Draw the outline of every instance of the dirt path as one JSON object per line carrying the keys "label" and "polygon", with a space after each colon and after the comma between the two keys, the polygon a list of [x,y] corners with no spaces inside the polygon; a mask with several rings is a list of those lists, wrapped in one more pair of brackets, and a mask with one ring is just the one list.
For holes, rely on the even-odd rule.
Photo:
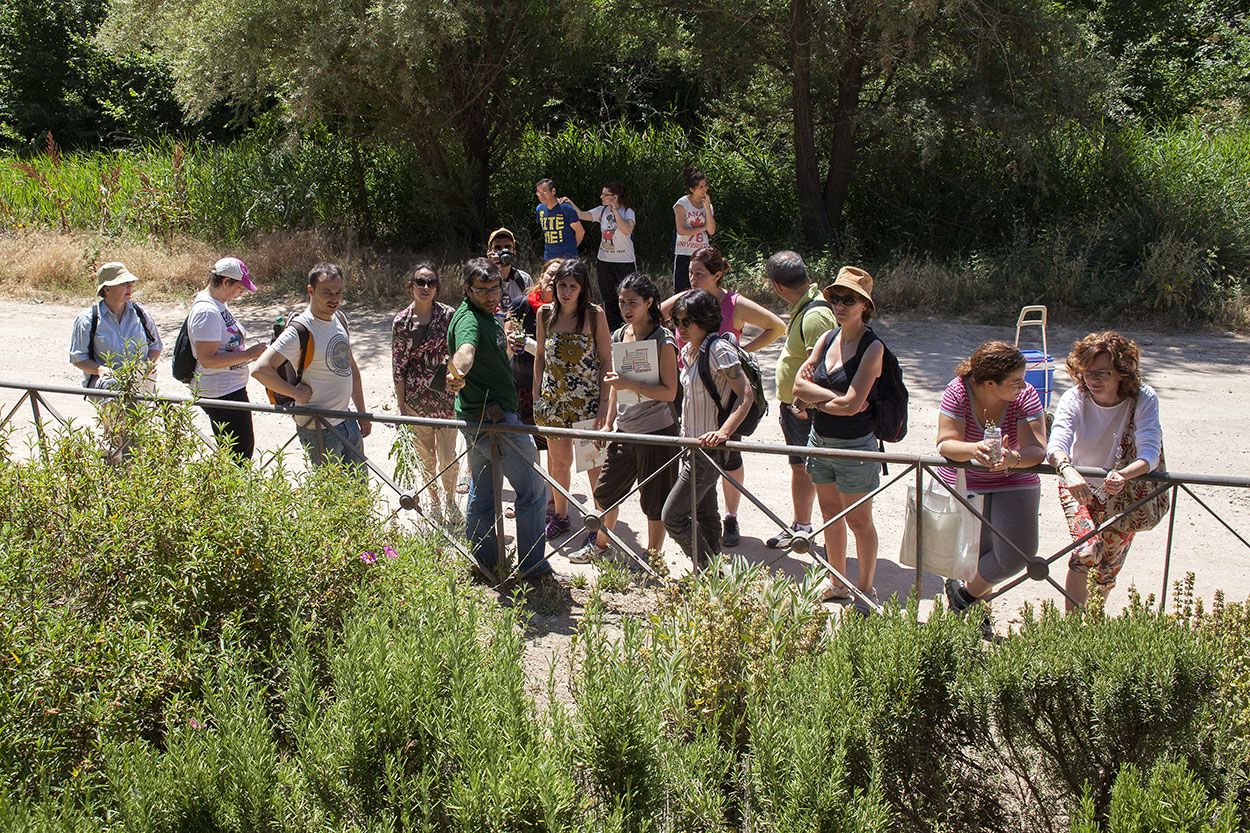
{"label": "dirt path", "polygon": [[[1148,381],[1160,394],[1169,469],[1178,472],[1244,475],[1250,472],[1250,430],[1245,419],[1244,369],[1250,364],[1250,339],[1231,335],[1182,335],[1126,330],[1142,344]],[[912,396],[909,437],[895,448],[904,452],[932,452],[936,430],[938,399],[956,361],[985,339],[1013,337],[1013,323],[991,326],[949,321],[885,318],[874,326],[900,357]],[[0,379],[74,385],[80,377],[66,361],[70,328],[78,309],[63,305],[0,301],[5,328],[0,328],[0,355],[7,357]],[[1181,496],[1171,577],[1197,573],[1197,594],[1209,600],[1219,588],[1234,600],[1250,596],[1250,551],[1187,496]],[[371,411],[394,415],[389,353],[391,312],[360,309],[351,311],[354,350],[365,377],[365,394]],[[909,592],[915,572],[897,564],[905,494],[899,483],[876,500],[875,511],[881,541],[877,585],[881,597]],[[1134,583],[1144,593],[1159,593],[1163,572],[1165,527],[1137,539],[1109,607],[1116,610],[1126,601],[1123,589]],[[796,577],[811,565],[810,559],[768,551],[761,542],[774,532],[764,514],[744,500],[741,517],[743,542],[734,552]],[[783,518],[790,518],[788,469],[782,458],[760,455],[748,458],[746,484]],[[1250,490],[1198,488],[1196,492],[1243,536],[1250,537]],[[159,387],[178,396],[187,391],[170,376],[169,353],[186,309],[163,303],[148,306],[160,326],[167,348],[159,370]],[[1043,483],[1041,538],[1043,552],[1055,552],[1069,541],[1051,477]],[[1048,584],[1029,581],[996,602],[1000,629],[1014,619],[1021,603],[1062,598]],[[257,449],[274,449],[291,437],[292,429],[288,417],[257,416]],[[267,332],[279,306],[242,306],[237,315],[254,334]],[[371,457],[384,466],[393,431],[381,426],[366,444]],[[1081,332],[1051,325],[1050,352],[1062,355]],[[79,397],[58,397],[52,403],[66,415],[86,419],[90,408]],[[763,442],[781,443],[774,408],[754,438]],[[634,530],[644,528],[636,503],[624,510],[622,521]],[[553,562],[561,574],[594,573],[594,568],[573,566],[558,555]],[[930,600],[941,592],[940,579],[926,575],[923,595]],[[667,557],[674,573],[686,571],[677,547],[670,545]],[[5,413],[21,394],[0,389],[0,405]],[[760,356],[770,386],[775,348]],[[1068,384],[1066,373],[1059,370],[1054,401]],[[588,494],[584,475],[575,480],[575,493]],[[555,646],[567,641],[539,635],[541,644]],[[252,400],[263,399],[262,390],[253,382]],[[1062,582],[1063,569],[1057,565],[1051,572]],[[28,408],[18,418],[29,422]]]}

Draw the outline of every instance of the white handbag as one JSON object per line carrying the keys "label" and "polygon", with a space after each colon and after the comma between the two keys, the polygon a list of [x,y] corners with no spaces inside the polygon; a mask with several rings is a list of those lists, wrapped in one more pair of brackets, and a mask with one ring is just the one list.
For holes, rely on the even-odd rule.
{"label": "white handbag", "polygon": [[[932,473],[926,472],[923,479],[921,509],[923,516],[923,570],[928,573],[969,581],[976,576],[980,545],[981,521],[959,502]],[[904,536],[900,551],[900,563],[906,566],[916,567],[916,534],[917,512],[916,490],[914,484],[908,487]],[[983,498],[979,495],[968,495],[964,470],[957,469],[956,491],[965,496],[978,512],[983,512]]]}

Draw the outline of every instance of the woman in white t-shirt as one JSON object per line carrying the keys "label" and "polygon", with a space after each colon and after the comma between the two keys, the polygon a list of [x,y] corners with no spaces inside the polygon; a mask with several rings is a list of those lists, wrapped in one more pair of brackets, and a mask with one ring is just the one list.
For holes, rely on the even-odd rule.
{"label": "woman in white t-shirt", "polygon": [[[1048,459],[1059,474],[1059,495],[1074,542],[1084,538],[1105,520],[1111,498],[1125,490],[1127,481],[1153,472],[1162,462],[1162,437],[1158,397],[1151,387],[1142,383],[1138,344],[1114,331],[1090,334],[1075,343],[1066,364],[1076,385],[1061,397],[1047,450]],[[1135,533],[1119,522],[1085,540],[1071,553],[1065,586],[1069,597],[1065,605],[1070,612],[1075,602],[1084,604],[1088,594],[1087,576],[1091,573],[1104,598],[1114,586]],[[1107,469],[1107,477],[1087,479],[1076,469],[1077,465]]]}
{"label": "woman in white t-shirt", "polygon": [[694,252],[710,243],[710,237],[716,233],[714,210],[708,189],[707,176],[699,169],[693,166],[685,169],[683,175],[687,193],[674,204],[674,212],[676,231],[673,274],[675,293],[690,289],[689,269],[691,256]]}
{"label": "woman in white t-shirt", "polygon": [[636,222],[636,217],[624,185],[616,181],[603,186],[601,193],[601,205],[584,212],[566,196],[558,200],[573,207],[582,222],[594,222],[600,225],[600,243],[597,258],[597,280],[609,330],[615,332],[624,322],[619,309],[618,290],[620,283],[628,276],[636,271],[636,259],[632,235]]}
{"label": "woman in white t-shirt", "polygon": [[[246,347],[246,331],[227,306],[246,291],[255,292],[256,288],[246,264],[238,258],[228,257],[217,261],[210,273],[207,286],[195,296],[187,322],[189,336],[197,363],[194,385],[199,398],[248,402],[247,387],[250,363],[259,358],[267,345],[260,343]],[[241,460],[251,459],[254,449],[254,436],[251,411],[231,410],[200,405],[210,420],[214,436],[219,444],[230,442],[233,454]]]}

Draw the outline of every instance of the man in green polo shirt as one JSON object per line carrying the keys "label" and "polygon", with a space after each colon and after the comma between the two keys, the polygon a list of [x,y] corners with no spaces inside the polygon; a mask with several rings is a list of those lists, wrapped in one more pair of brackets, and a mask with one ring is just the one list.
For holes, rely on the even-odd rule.
{"label": "man in green polo shirt", "polygon": [[[518,410],[518,399],[501,325],[494,315],[501,298],[501,275],[498,266],[484,258],[471,259],[465,266],[465,298],[451,319],[448,334],[450,358],[447,376],[448,391],[456,393],[455,408],[457,416],[470,424],[463,430],[467,446],[471,480],[466,511],[466,532],[474,556],[484,568],[494,571],[499,560],[496,541],[494,485],[491,468],[491,435],[482,433],[482,426],[493,424],[522,425]],[[549,489],[537,470],[537,450],[532,436],[500,432],[493,435],[501,471],[516,493],[517,550],[520,573],[533,581],[552,572],[545,558],[544,513]]]}
{"label": "man in green polo shirt", "polygon": [[[821,335],[835,326],[832,310],[815,283],[811,283],[804,262],[798,253],[786,250],[774,254],[765,264],[765,273],[774,291],[789,305],[790,313],[786,337],[776,365],[776,388],[780,401],[779,418],[786,445],[807,446],[811,427],[810,411],[803,403],[794,401],[793,386],[798,372]],[[815,491],[802,456],[790,455],[789,459],[794,520],[792,526],[767,540],[766,547],[787,548],[795,531],[811,532],[811,516]]]}

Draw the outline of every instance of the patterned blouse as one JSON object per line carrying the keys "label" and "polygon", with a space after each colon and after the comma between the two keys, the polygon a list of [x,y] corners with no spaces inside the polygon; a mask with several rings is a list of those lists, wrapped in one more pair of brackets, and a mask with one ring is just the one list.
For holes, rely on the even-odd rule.
{"label": "patterned blouse", "polygon": [[392,360],[394,381],[404,381],[407,404],[419,417],[454,419],[454,396],[443,389],[431,390],[431,381],[437,376],[445,376],[448,357],[447,332],[454,309],[436,300],[429,325],[418,324],[411,304],[396,315],[393,322]]}

